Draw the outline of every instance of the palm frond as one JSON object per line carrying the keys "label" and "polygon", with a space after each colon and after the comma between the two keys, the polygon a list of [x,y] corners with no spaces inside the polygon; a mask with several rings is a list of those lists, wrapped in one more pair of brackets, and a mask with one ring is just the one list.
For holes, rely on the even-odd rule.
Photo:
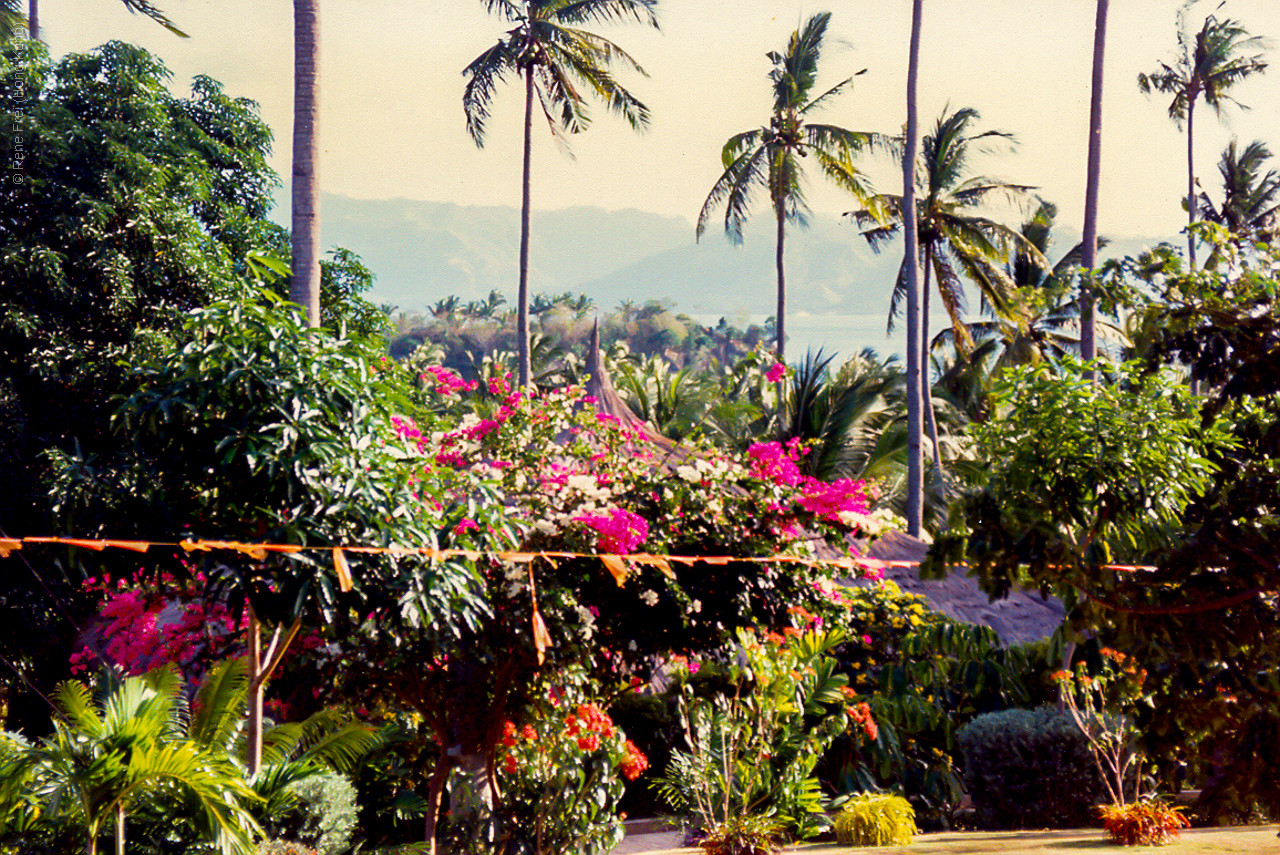
{"label": "palm frond", "polygon": [[[563,67],[570,69],[577,77],[591,87],[608,108],[623,117],[634,130],[642,130],[649,125],[650,110],[630,92],[618,83],[607,69],[592,56],[566,51],[563,55]],[[616,51],[613,56],[626,56],[620,51]],[[605,44],[615,48],[611,43],[601,40]],[[637,64],[635,68],[643,72]],[[555,67],[561,67],[558,62]]]}
{"label": "palm frond", "polygon": [[207,674],[196,695],[195,706],[188,733],[190,739],[197,744],[210,749],[226,750],[233,742],[242,722],[242,714],[249,688],[248,662],[242,658],[224,660],[219,663]]}
{"label": "palm frond", "polygon": [[[851,86],[853,81],[852,76],[836,84],[821,94],[811,100],[797,111],[803,116],[819,108],[826,100],[839,94],[847,87]],[[862,69],[853,76],[858,76],[866,73],[867,69]]]}
{"label": "palm frond", "polygon": [[723,204],[725,208],[725,232],[736,245],[741,243],[743,225],[749,217],[751,200],[754,189],[765,185],[768,166],[768,147],[761,146],[741,155],[727,167],[710,192],[699,215],[696,232],[699,237],[703,234],[712,215]]}
{"label": "palm frond", "polygon": [[810,150],[814,155],[824,176],[832,183],[854,196],[858,200],[864,203],[874,195],[867,176],[855,167],[848,157],[841,157],[833,154],[822,148],[815,147]]}
{"label": "palm frond", "polygon": [[510,0],[479,0],[489,14],[497,14],[510,21],[515,21],[523,19],[524,15],[521,5]]}
{"label": "palm frond", "polygon": [[775,66],[770,76],[774,84],[774,112],[779,113],[800,108],[808,99],[808,94],[816,83],[817,65],[820,58],[822,42],[831,17],[829,11],[811,15],[790,37],[786,51],[782,53],[773,52],[768,55]]}
{"label": "palm frond", "polygon": [[104,734],[103,720],[94,706],[89,689],[78,681],[68,681],[59,685],[54,695],[54,700],[59,714],[69,725],[91,737],[98,738]]}
{"label": "palm frond", "polygon": [[483,147],[486,123],[490,115],[493,95],[496,87],[515,66],[513,53],[509,41],[501,41],[481,54],[464,69],[463,74],[467,79],[463,95],[463,106],[466,118],[467,131],[478,147]]}
{"label": "palm frond", "polygon": [[572,0],[556,9],[555,16],[557,20],[573,24],[591,22],[606,23],[631,20],[660,30],[657,14],[657,0]]}
{"label": "palm frond", "polygon": [[132,12],[142,14],[152,19],[176,35],[185,38],[190,37],[179,28],[162,12],[147,0],[121,0],[126,8]]}

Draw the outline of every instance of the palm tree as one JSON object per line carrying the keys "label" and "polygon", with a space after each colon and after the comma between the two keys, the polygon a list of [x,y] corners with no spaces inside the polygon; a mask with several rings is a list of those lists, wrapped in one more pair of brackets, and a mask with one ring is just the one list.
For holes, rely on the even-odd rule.
{"label": "palm tree", "polygon": [[[915,205],[919,244],[918,255],[924,275],[921,291],[920,330],[920,364],[923,370],[929,364],[928,313],[930,276],[935,279],[940,297],[948,313],[960,349],[973,345],[965,321],[966,303],[961,274],[978,286],[983,307],[1003,316],[1016,317],[1016,306],[1011,300],[1016,286],[1004,263],[1016,249],[1024,251],[1038,264],[1047,266],[1042,253],[1017,230],[985,216],[982,211],[998,198],[1024,204],[1033,199],[1032,187],[985,176],[968,176],[970,155],[988,140],[1012,141],[1011,134],[1001,131],[970,132],[970,126],[980,118],[976,110],[965,108],[940,116],[932,133],[924,137],[915,179],[920,196]],[[853,213],[870,245],[877,250],[901,227],[906,209],[902,196],[883,194],[870,199],[867,207]],[[891,300],[890,328],[907,291],[908,255],[904,258]],[[924,400],[924,416],[934,447],[934,465],[940,478],[941,461],[932,407]],[[922,377],[921,395],[927,394],[929,385]]]}
{"label": "palm tree", "polygon": [[800,158],[812,153],[822,173],[833,182],[864,200],[869,192],[863,175],[852,165],[852,154],[870,145],[883,142],[881,135],[851,131],[832,125],[806,122],[807,117],[826,101],[850,85],[853,78],[845,79],[817,97],[812,97],[823,40],[831,15],[825,12],[813,15],[791,35],[786,51],[767,54],[774,66],[769,76],[773,83],[773,110],[769,125],[737,134],[726,142],[720,154],[724,171],[711,190],[698,217],[696,233],[700,239],[714,211],[725,205],[725,232],[735,243],[739,243],[755,189],[765,187],[776,219],[776,271],[777,279],[776,350],[779,361],[784,361],[786,304],[784,255],[786,223],[807,224],[807,215]]}
{"label": "palm tree", "polygon": [[1216,205],[1207,193],[1200,194],[1199,202],[1203,209],[1205,220],[1224,226],[1237,242],[1271,240],[1275,238],[1280,227],[1280,174],[1272,168],[1263,173],[1266,161],[1273,155],[1262,141],[1255,141],[1239,152],[1236,140],[1232,140],[1224,151],[1219,162],[1219,170],[1223,183],[1223,197],[1221,205]]}
{"label": "palm tree", "polygon": [[611,68],[616,62],[644,74],[638,63],[612,41],[579,28],[579,25],[629,19],[658,28],[655,0],[481,0],[488,11],[516,24],[498,43],[478,56],[462,73],[468,79],[462,96],[468,131],[477,145],[482,147],[495,86],[511,72],[523,77],[525,87],[521,229],[517,316],[518,374],[521,387],[530,385],[530,356],[528,272],[531,199],[530,189],[532,130],[536,94],[553,135],[563,144],[563,135],[581,132],[590,124],[585,92],[593,92],[638,131],[648,125],[649,109],[614,79]]}
{"label": "palm tree", "polygon": [[[1084,221],[1083,251],[1081,261],[1083,268],[1090,271],[1096,269],[1097,237],[1097,215],[1100,174],[1103,78],[1106,28],[1109,0],[1097,0],[1091,81],[1091,100]],[[1083,359],[1088,362],[1096,357],[1096,316],[1093,295],[1086,285],[1081,290],[1081,323],[1080,348]]]}
{"label": "palm tree", "polygon": [[[1186,204],[1189,224],[1197,221],[1196,182],[1194,164],[1194,107],[1201,97],[1220,116],[1225,106],[1235,101],[1226,93],[1237,83],[1267,67],[1260,54],[1238,55],[1262,47],[1261,37],[1250,37],[1239,23],[1230,19],[1219,21],[1212,15],[1207,17],[1198,33],[1192,37],[1186,28],[1185,17],[1189,4],[1184,4],[1179,13],[1178,43],[1180,51],[1172,66],[1163,62],[1155,73],[1138,75],[1138,86],[1145,93],[1157,92],[1174,95],[1168,110],[1169,115],[1180,127],[1185,122],[1187,137],[1187,187]],[[1195,268],[1195,235],[1188,233],[1189,264]]]}
{"label": "palm tree", "polygon": [[146,796],[180,795],[193,801],[203,816],[203,822],[224,851],[251,854],[259,828],[246,807],[258,800],[230,761],[186,738],[184,723],[187,713],[180,677],[169,667],[141,677],[128,677],[95,705],[86,686],[76,682],[64,683],[55,695],[55,734],[37,745],[9,744],[0,751],[0,816],[12,804],[41,805],[50,822],[82,825],[87,855],[95,855],[104,824],[114,823],[116,854],[124,854],[126,819],[131,809]]}
{"label": "palm tree", "polygon": [[[921,532],[924,499],[922,443],[922,410],[925,397],[925,381],[928,362],[921,359],[923,342],[921,321],[918,238],[918,221],[909,217],[904,224],[904,286],[906,293],[907,348],[907,468],[906,507],[907,533],[917,537]],[[905,210],[916,210],[915,181],[918,130],[917,87],[922,19],[922,0],[913,0],[906,96],[907,117],[902,165],[903,205]]]}

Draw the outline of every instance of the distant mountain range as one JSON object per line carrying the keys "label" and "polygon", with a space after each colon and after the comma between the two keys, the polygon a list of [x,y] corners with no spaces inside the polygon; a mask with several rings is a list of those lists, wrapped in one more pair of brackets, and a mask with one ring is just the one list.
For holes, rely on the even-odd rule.
{"label": "distant mountain range", "polygon": [[[722,316],[739,326],[762,320],[775,312],[773,223],[765,210],[749,224],[742,247],[734,247],[718,229],[696,242],[691,221],[633,210],[608,211],[590,206],[532,214],[530,280],[532,293],[581,292],[609,311],[627,299],[639,305],[649,300],[671,301],[676,309],[712,325]],[[484,299],[495,288],[513,301],[517,283],[519,236],[518,210],[508,207],[473,207],[405,199],[365,200],[324,193],[322,200],[322,230],[325,247],[343,246],[359,254],[377,277],[371,299],[410,313],[425,311],[436,301],[453,294],[465,301]],[[891,246],[877,256],[848,221],[816,215],[809,229],[789,229],[787,251],[789,354],[800,355],[807,346],[848,353],[870,346],[884,353],[901,352],[901,343],[885,336],[889,297],[902,250]],[[1115,239],[1105,254],[1109,256],[1134,253],[1160,239]],[[1062,234],[1050,256],[1055,259],[1078,241],[1079,235]],[[277,208],[277,217],[287,218],[287,204]],[[931,324],[945,322],[940,314]]]}

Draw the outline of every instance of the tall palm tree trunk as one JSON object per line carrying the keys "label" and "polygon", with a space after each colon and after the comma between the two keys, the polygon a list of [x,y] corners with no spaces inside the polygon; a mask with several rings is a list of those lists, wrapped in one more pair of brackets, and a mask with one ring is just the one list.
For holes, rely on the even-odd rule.
{"label": "tall palm tree trunk", "polygon": [[[1190,97],[1187,104],[1187,151],[1188,187],[1187,201],[1188,219],[1189,226],[1196,221],[1197,208],[1196,203],[1194,165],[1194,111],[1195,97]],[[1188,234],[1189,266],[1194,271],[1196,267],[1196,239],[1194,233],[1189,230]]]}
{"label": "tall palm tree trunk", "polygon": [[294,111],[291,200],[291,259],[290,300],[303,307],[308,327],[320,327],[320,296],[318,166],[318,100],[319,0],[294,0]]}
{"label": "tall palm tree trunk", "polygon": [[39,7],[38,0],[29,0],[28,9],[28,35],[31,40],[36,41],[40,40],[39,31],[38,15]]}
{"label": "tall palm tree trunk", "polygon": [[907,369],[907,430],[908,464],[906,518],[908,535],[918,536],[921,531],[923,504],[923,463],[921,451],[921,379],[920,350],[921,328],[918,257],[918,226],[916,216],[915,173],[918,144],[917,88],[923,0],[913,0],[906,98],[907,116],[903,157],[903,210],[906,274]]}
{"label": "tall palm tree trunk", "polygon": [[[1090,272],[1097,268],[1097,215],[1099,190],[1102,123],[1102,98],[1106,28],[1109,0],[1097,0],[1092,67],[1090,119],[1082,259],[1082,267]],[[1081,357],[1087,361],[1094,359],[1097,355],[1095,303],[1091,288],[1083,287],[1080,296],[1081,323],[1080,340]]]}
{"label": "tall palm tree trunk", "polygon": [[520,387],[530,386],[531,371],[528,280],[531,202],[531,157],[534,90],[533,68],[531,64],[525,68],[525,107],[523,149],[521,235],[517,305],[518,371]]}
{"label": "tall palm tree trunk", "polygon": [[934,408],[932,404],[932,385],[930,379],[930,348],[928,332],[931,273],[934,246],[930,243],[925,245],[925,257],[923,263],[923,281],[920,286],[921,306],[920,317],[921,339],[921,375],[920,391],[925,425],[931,444],[935,478],[941,493],[945,474],[942,466]]}
{"label": "tall palm tree trunk", "polygon": [[785,326],[786,308],[786,291],[784,261],[785,229],[785,213],[780,203],[775,209],[777,221],[776,252],[777,296],[776,321],[776,347],[777,359],[779,363],[786,363],[784,354],[786,338]]}

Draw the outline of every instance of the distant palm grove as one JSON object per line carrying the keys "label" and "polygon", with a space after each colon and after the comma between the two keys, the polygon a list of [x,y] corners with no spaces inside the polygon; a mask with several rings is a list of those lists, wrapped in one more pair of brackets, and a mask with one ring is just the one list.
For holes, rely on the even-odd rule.
{"label": "distant palm grove", "polygon": [[[705,853],[773,853],[798,840],[907,843],[917,830],[1104,826],[1114,842],[1169,843],[1183,827],[1280,820],[1280,176],[1268,140],[1227,139],[1214,174],[1196,173],[1205,105],[1225,120],[1244,81],[1268,72],[1270,43],[1218,7],[1184,3],[1169,28],[1169,55],[1133,80],[1106,80],[1108,0],[1071,7],[1093,23],[1092,69],[1063,81],[1090,110],[1082,240],[1064,240],[1059,201],[994,170],[1019,141],[984,104],[956,104],[920,117],[921,35],[934,4],[909,0],[911,29],[876,34],[898,46],[907,71],[899,127],[848,129],[863,70],[827,76],[842,21],[821,10],[780,28],[759,66],[734,70],[762,99],[758,126],[724,128],[720,151],[688,151],[713,173],[688,240],[742,242],[753,215],[767,222],[770,266],[736,285],[777,307],[762,323],[690,307],[740,295],[690,295],[688,304],[639,293],[613,307],[563,286],[538,294],[533,139],[544,127],[565,155],[601,110],[642,134],[658,120],[644,100],[645,57],[630,54],[626,37],[664,26],[660,0],[480,0],[496,36],[459,70],[457,125],[482,149],[500,117],[519,115],[520,163],[492,162],[521,181],[519,225],[485,237],[512,245],[508,287],[472,294],[423,293],[422,312],[372,302],[375,271],[352,247],[321,248],[321,0],[295,0],[289,227],[274,222],[273,134],[256,105],[206,75],[176,82],[160,57],[124,41],[54,57],[37,1],[0,0],[0,749],[0,853],[331,855],[356,852],[609,853],[624,839],[623,816],[672,816]],[[1098,228],[1105,91],[1136,86],[1186,134],[1185,237],[1125,255]],[[812,181],[839,191],[848,243],[887,259],[885,327],[905,331],[904,353],[795,351],[795,234],[813,223]],[[147,0],[122,1],[178,39],[203,36]],[[992,601],[1038,620],[1004,623]]]}

